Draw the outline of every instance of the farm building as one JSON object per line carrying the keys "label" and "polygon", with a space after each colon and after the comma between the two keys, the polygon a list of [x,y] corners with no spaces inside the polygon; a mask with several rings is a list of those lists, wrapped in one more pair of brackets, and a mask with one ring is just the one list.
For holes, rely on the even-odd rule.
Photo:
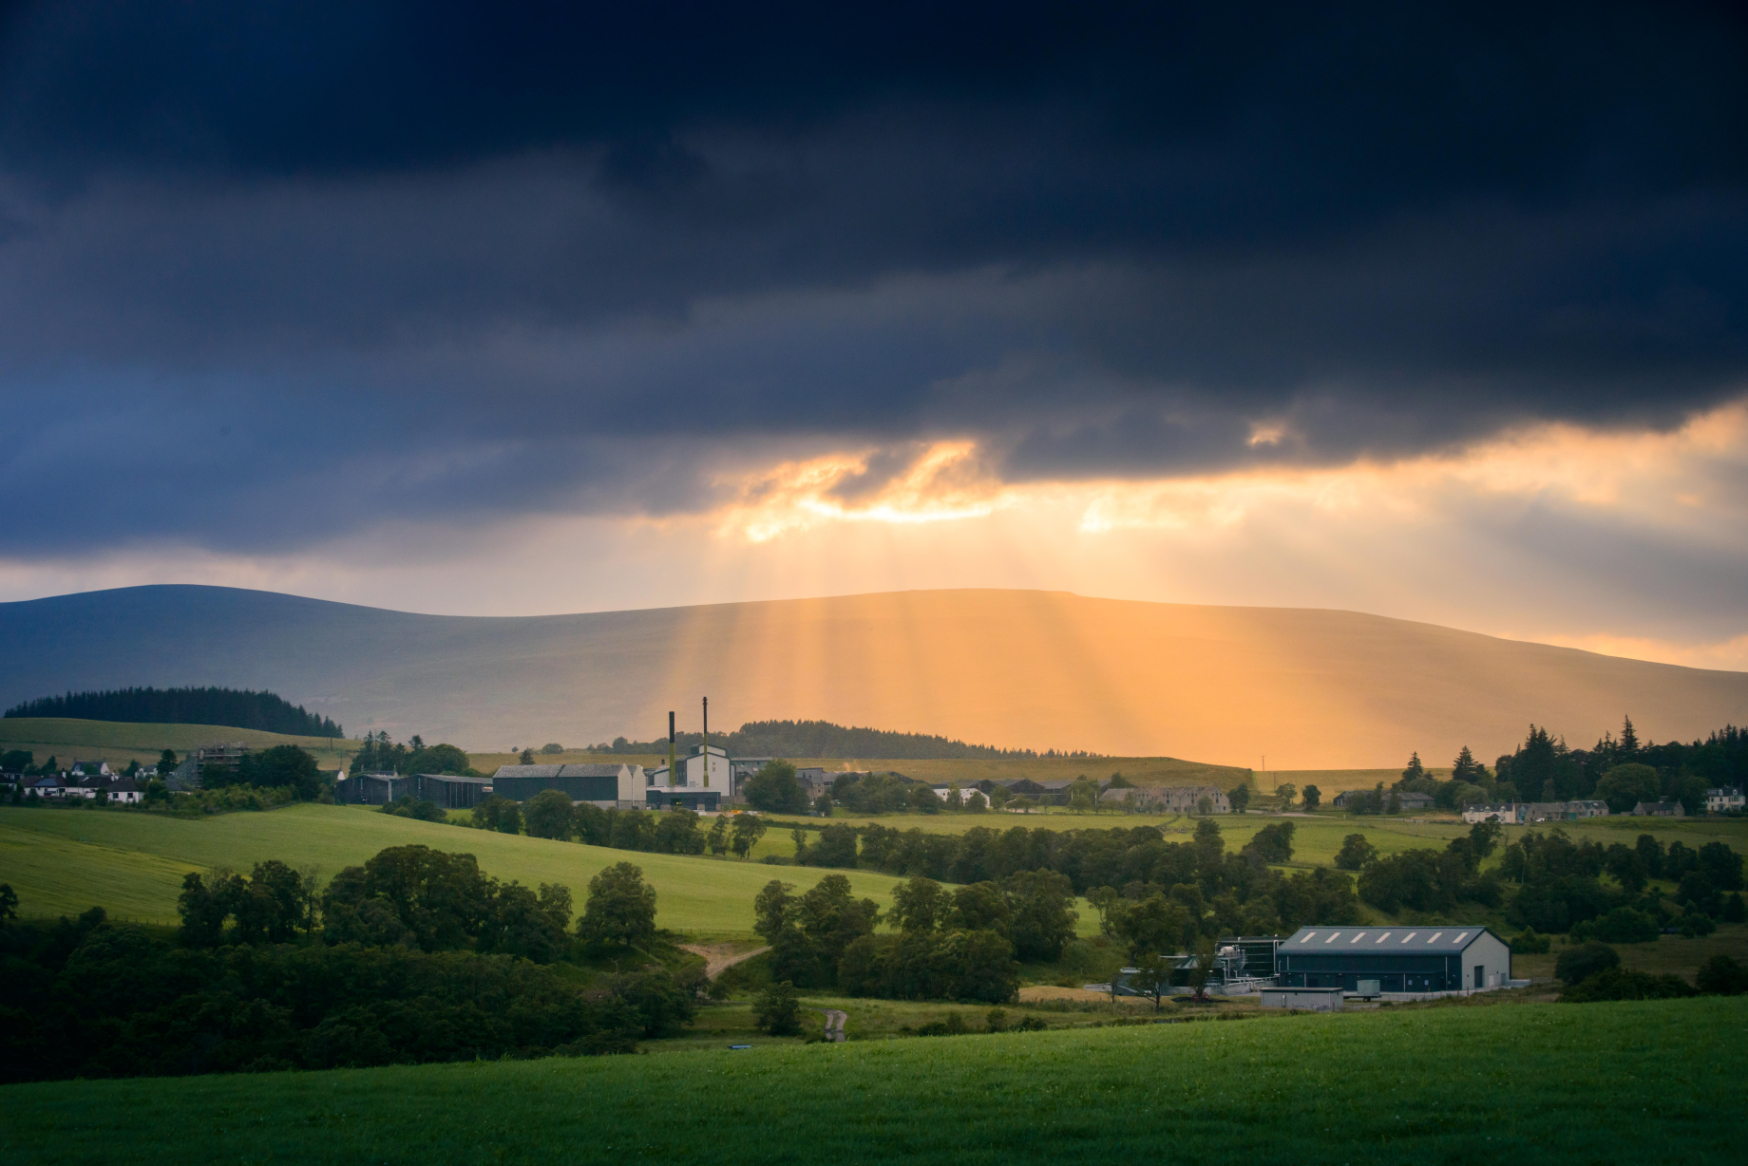
{"label": "farm building", "polygon": [[490,782],[492,793],[518,802],[527,800],[547,789],[555,789],[570,796],[574,802],[589,802],[604,808],[625,808],[640,807],[646,802],[646,779],[642,766],[621,764],[548,764],[544,765],[505,765],[498,768]]}
{"label": "farm building", "polygon": [[1686,817],[1685,807],[1680,801],[1638,802],[1630,813],[1637,816]]}
{"label": "farm building", "polygon": [[371,805],[383,805],[392,802],[399,797],[412,794],[413,778],[393,773],[361,773],[347,777],[343,775],[335,782],[335,802]]}
{"label": "farm building", "polygon": [[1415,927],[1303,927],[1279,947],[1276,958],[1278,986],[1337,988],[1358,993],[1361,980],[1378,982],[1375,990],[1387,993],[1441,992],[1505,987],[1511,979],[1511,947],[1485,927],[1436,925]]}
{"label": "farm building", "polygon": [[415,799],[428,800],[445,809],[470,809],[478,805],[487,795],[490,786],[489,779],[452,775],[413,774],[411,793]]}

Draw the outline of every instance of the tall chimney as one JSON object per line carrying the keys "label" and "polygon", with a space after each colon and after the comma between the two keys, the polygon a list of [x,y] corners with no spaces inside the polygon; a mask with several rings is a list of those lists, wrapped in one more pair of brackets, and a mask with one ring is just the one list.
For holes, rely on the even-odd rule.
{"label": "tall chimney", "polygon": [[703,699],[703,784],[707,788],[710,784],[709,775],[709,767],[710,761],[708,741],[708,699],[706,695]]}
{"label": "tall chimney", "polygon": [[669,716],[668,773],[670,788],[676,785],[675,762],[675,712],[670,710]]}

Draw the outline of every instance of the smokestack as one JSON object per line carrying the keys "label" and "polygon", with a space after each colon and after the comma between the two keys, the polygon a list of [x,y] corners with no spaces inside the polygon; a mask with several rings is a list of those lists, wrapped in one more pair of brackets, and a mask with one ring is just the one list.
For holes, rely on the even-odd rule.
{"label": "smokestack", "polygon": [[709,776],[708,727],[708,696],[702,698],[703,708],[703,733],[703,786],[708,787],[710,783]]}
{"label": "smokestack", "polygon": [[675,762],[675,712],[670,709],[669,718],[668,769],[670,788],[676,785]]}

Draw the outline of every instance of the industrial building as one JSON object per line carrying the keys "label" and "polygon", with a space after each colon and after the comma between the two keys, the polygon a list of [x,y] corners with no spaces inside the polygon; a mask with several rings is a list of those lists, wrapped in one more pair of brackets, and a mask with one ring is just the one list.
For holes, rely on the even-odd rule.
{"label": "industrial building", "polygon": [[1389,927],[1304,927],[1280,945],[1276,953],[1277,985],[1284,988],[1338,988],[1357,995],[1364,980],[1369,993],[1430,993],[1507,987],[1511,980],[1511,951],[1508,944],[1483,926],[1437,925]]}
{"label": "industrial building", "polygon": [[393,773],[363,773],[346,776],[342,774],[335,784],[335,801],[344,804],[384,805],[394,801],[398,798],[412,793],[414,778]]}
{"label": "industrial building", "polygon": [[411,793],[414,799],[427,800],[446,810],[472,809],[488,796],[492,788],[489,779],[451,775],[415,774],[412,778]]}
{"label": "industrial building", "polygon": [[575,802],[588,802],[603,808],[643,808],[646,802],[647,781],[642,765],[612,764],[549,764],[545,765],[501,765],[490,780],[490,793],[520,802],[528,800],[544,790],[555,789],[566,794]]}

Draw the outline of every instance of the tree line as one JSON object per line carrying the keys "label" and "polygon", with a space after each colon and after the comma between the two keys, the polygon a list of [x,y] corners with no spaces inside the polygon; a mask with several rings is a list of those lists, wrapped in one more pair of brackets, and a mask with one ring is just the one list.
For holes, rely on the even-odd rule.
{"label": "tree line", "polygon": [[143,687],[66,694],[26,701],[5,711],[5,718],[71,718],[113,722],[199,724],[266,731],[288,735],[339,738],[344,736],[343,728],[330,718],[311,713],[268,691],[238,690],[212,686],[163,689]]}
{"label": "tree line", "polygon": [[[1562,830],[1528,832],[1502,849],[1497,865],[1483,872],[1480,863],[1495,851],[1503,831],[1496,823],[1480,823],[1441,850],[1419,848],[1381,857],[1362,833],[1348,835],[1336,857],[1337,867],[1359,872],[1358,895],[1365,902],[1393,915],[1403,910],[1443,915],[1463,904],[1505,909],[1507,920],[1532,935],[1561,934],[1619,942],[1649,942],[1666,929],[1677,929],[1688,935],[1709,934],[1717,921],[1748,922],[1743,898],[1743,857],[1721,841],[1692,848],[1677,840],[1666,846],[1652,835],[1640,834],[1635,844],[1574,841]],[[1673,896],[1648,886],[1653,879],[1677,883]]]}
{"label": "tree line", "polygon": [[[1038,751],[971,744],[945,736],[841,726],[828,721],[782,721],[745,722],[738,730],[711,735],[709,743],[737,756],[758,757],[925,759],[1093,757],[1098,755],[1085,752]],[[632,741],[622,736],[611,742],[589,746],[590,752],[644,755],[665,754],[669,741],[664,737],[649,741]],[[686,753],[705,741],[701,733],[678,732],[675,739],[677,747]]]}
{"label": "tree line", "polygon": [[1574,749],[1544,727],[1531,724],[1525,739],[1511,754],[1501,755],[1490,772],[1465,745],[1453,760],[1450,778],[1441,780],[1425,768],[1416,752],[1389,791],[1382,787],[1356,799],[1352,811],[1358,814],[1399,812],[1400,800],[1392,804],[1391,793],[1412,792],[1430,795],[1438,808],[1454,811],[1471,804],[1597,800],[1606,802],[1612,814],[1628,813],[1639,802],[1666,800],[1680,802],[1689,815],[1703,811],[1707,788],[1748,786],[1748,732],[1729,725],[1693,742],[1641,743],[1630,717],[1625,717],[1619,738],[1608,732],[1590,749]]}
{"label": "tree line", "polygon": [[[502,884],[480,872],[473,858],[414,846],[387,849],[319,891],[314,874],[270,860],[247,874],[188,875],[179,904],[182,926],[174,943],[137,926],[108,921],[100,907],[53,925],[20,924],[5,906],[10,888],[0,888],[0,955],[11,973],[0,986],[0,1080],[11,1081],[339,1067],[634,1051],[638,1040],[674,1035],[691,1020],[704,983],[701,963],[676,953],[654,927],[655,894],[631,863],[610,866],[591,881],[585,910],[571,931],[569,889]],[[642,970],[607,973],[600,966],[616,960]],[[561,958],[586,970],[582,976],[555,968]]]}

